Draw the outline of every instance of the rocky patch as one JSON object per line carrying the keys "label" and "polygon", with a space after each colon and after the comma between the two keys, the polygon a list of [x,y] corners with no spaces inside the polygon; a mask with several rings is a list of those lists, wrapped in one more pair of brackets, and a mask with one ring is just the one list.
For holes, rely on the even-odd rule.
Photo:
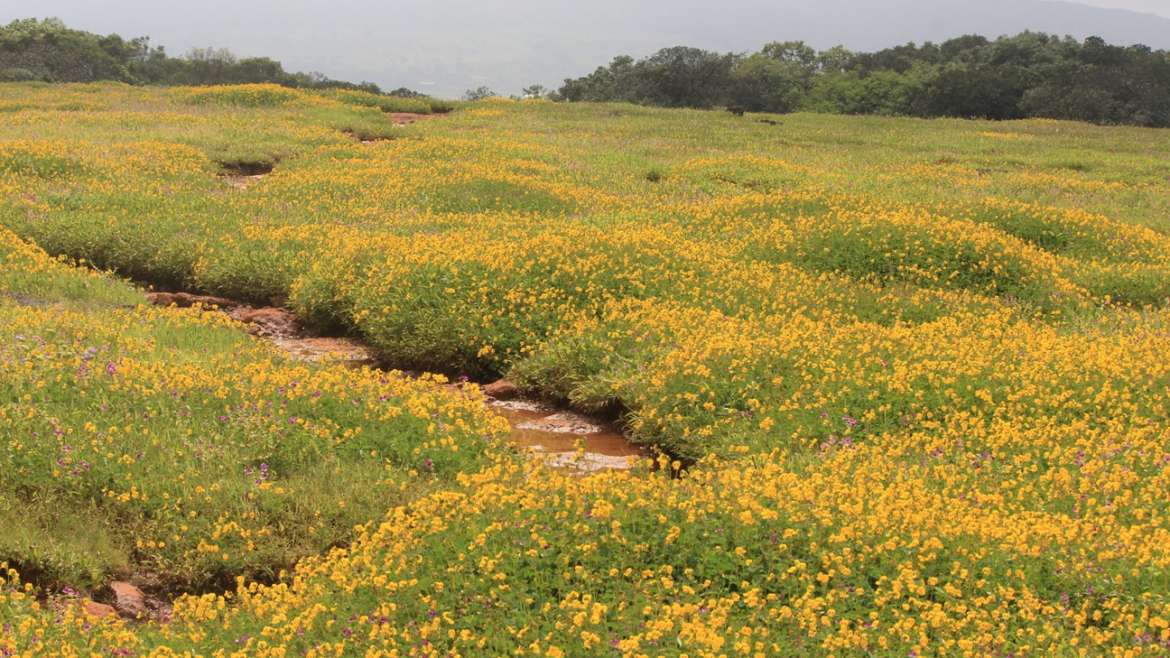
{"label": "rocky patch", "polygon": [[147,614],[146,598],[144,593],[137,587],[128,582],[122,581],[116,581],[108,585],[114,596],[114,607],[121,616],[136,619]]}
{"label": "rocky patch", "polygon": [[259,182],[265,178],[264,174],[245,175],[239,174],[227,174],[222,177],[233,187],[240,190],[245,190],[252,185]]}
{"label": "rocky patch", "polygon": [[509,400],[517,397],[520,392],[518,387],[513,383],[506,379],[501,379],[482,387],[482,392],[486,395],[497,400]]}

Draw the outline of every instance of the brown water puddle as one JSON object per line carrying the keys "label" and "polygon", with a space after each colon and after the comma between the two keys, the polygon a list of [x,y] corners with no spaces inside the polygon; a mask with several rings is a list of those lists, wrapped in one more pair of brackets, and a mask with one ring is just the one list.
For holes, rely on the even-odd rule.
{"label": "brown water puddle", "polygon": [[553,466],[587,472],[628,468],[646,453],[632,443],[613,425],[571,411],[561,410],[535,401],[522,399],[502,400],[487,398],[487,406],[507,419],[511,426],[510,441],[530,451]]}
{"label": "brown water puddle", "polygon": [[[586,473],[616,469],[627,469],[648,453],[630,442],[613,424],[532,400],[510,399],[515,387],[507,384],[508,393],[493,398],[491,394],[504,381],[485,388],[484,400],[487,407],[507,419],[511,427],[509,440],[552,466]],[[196,305],[218,308],[236,320],[246,324],[250,333],[268,341],[296,360],[311,362],[333,361],[351,365],[378,367],[375,351],[357,339],[314,336],[307,334],[296,316],[286,309],[275,307],[253,307],[230,299],[184,293],[154,292],[146,295],[155,305],[188,307]]]}

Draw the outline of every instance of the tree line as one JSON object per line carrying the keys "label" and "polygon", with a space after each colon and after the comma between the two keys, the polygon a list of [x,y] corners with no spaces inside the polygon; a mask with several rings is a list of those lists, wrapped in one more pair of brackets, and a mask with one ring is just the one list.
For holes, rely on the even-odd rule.
{"label": "tree line", "polygon": [[[701,108],[724,107],[737,111],[785,113],[800,110],[832,113],[1006,119],[1037,117],[1162,127],[1170,127],[1170,53],[1140,45],[1121,47],[1092,36],[1084,40],[1028,32],[992,40],[979,36],[964,36],[941,43],[908,44],[873,52],[854,52],[840,46],[819,52],[800,41],[774,42],[753,53],[722,53],[682,46],[667,48],[641,60],[621,55],[583,78],[569,79],[548,97],[565,101],[623,101],[656,106]],[[21,19],[0,28],[0,81],[86,82],[111,79],[132,84],[185,85],[272,83],[301,88],[341,88],[383,93],[375,83],[334,80],[322,74],[285,71],[280,62],[267,57],[237,57],[225,49],[194,49],[176,58],[144,37],[129,39],[71,29],[57,19]],[[469,100],[495,94],[489,89],[469,90]],[[542,86],[525,88],[523,97],[544,95]],[[411,97],[420,95],[402,87],[386,94]]]}
{"label": "tree line", "polygon": [[[370,82],[355,83],[332,79],[321,73],[286,72],[280,62],[267,57],[237,57],[228,50],[215,48],[193,49],[179,58],[168,55],[163,47],[151,45],[149,37],[125,39],[116,34],[102,35],[69,28],[59,19],[52,18],[41,20],[31,18],[14,21],[0,28],[0,81],[88,82],[113,80],[134,84],[170,85],[194,85],[271,83],[300,88],[340,88],[382,93],[377,85]],[[414,91],[399,89],[389,93],[393,95],[418,96]]]}
{"label": "tree line", "polygon": [[1028,32],[992,40],[979,36],[964,36],[941,43],[909,44],[868,53],[851,51],[840,46],[818,52],[801,41],[771,43],[751,54],[721,53],[687,47],[667,48],[640,60],[622,55],[587,76],[567,80],[551,97],[567,101],[622,101],[656,106],[701,108],[726,107],[735,111],[769,112],[814,111],[831,113],[1005,119],[1037,117],[1162,127],[1170,126],[1170,53],[1143,46],[1114,46],[1097,37],[1078,39]]}

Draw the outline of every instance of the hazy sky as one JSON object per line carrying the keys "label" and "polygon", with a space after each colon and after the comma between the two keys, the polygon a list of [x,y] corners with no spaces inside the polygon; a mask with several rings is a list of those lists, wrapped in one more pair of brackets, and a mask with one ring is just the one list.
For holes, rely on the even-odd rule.
{"label": "hazy sky", "polygon": [[[972,32],[993,36],[1030,29],[1080,37],[1096,34],[1116,43],[1142,43],[1170,49],[1170,0],[1083,0],[1079,3],[1038,0],[663,0],[143,0],[1,0],[0,21],[32,16],[58,16],[75,28],[130,37],[146,35],[175,55],[194,47],[226,47],[241,55],[267,55],[282,61],[289,70],[319,71],[336,78],[373,81],[386,88],[405,86],[439,95],[456,96],[469,88],[486,85],[502,93],[515,93],[525,84],[540,83],[554,88],[566,77],[583,75],[618,54],[646,55],[662,47],[682,44],[721,50],[749,51],[771,40],[802,39],[819,48],[842,44],[855,49],[875,49],[909,41],[940,40]],[[1132,11],[1152,12],[1168,18],[1137,14]]]}
{"label": "hazy sky", "polygon": [[1150,13],[1170,17],[1170,0],[1082,0],[1084,4],[1107,8],[1122,9]]}

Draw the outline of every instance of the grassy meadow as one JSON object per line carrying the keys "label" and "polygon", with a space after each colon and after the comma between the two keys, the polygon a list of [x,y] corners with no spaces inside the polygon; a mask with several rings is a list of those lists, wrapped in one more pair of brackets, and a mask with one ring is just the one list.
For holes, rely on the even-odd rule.
{"label": "grassy meadow", "polygon": [[[880,656],[1165,655],[1170,638],[1170,132],[1037,120],[1004,123],[810,115],[764,116],[598,104],[485,101],[400,128],[387,113],[451,111],[422,100],[410,108],[356,92],[313,93],[272,86],[154,89],[115,85],[0,84],[0,564],[0,655],[413,656]],[[656,449],[658,466],[579,477],[518,456],[503,440],[508,424],[486,411],[474,386],[456,391],[392,372],[293,362],[216,312],[146,306],[145,283],[288,307],[322,331],[359,335],[391,366],[486,381],[505,375],[530,395],[621,420],[632,440]],[[175,605],[167,623],[88,617],[76,603],[119,577],[149,583]],[[271,171],[241,187],[224,175]]]}

